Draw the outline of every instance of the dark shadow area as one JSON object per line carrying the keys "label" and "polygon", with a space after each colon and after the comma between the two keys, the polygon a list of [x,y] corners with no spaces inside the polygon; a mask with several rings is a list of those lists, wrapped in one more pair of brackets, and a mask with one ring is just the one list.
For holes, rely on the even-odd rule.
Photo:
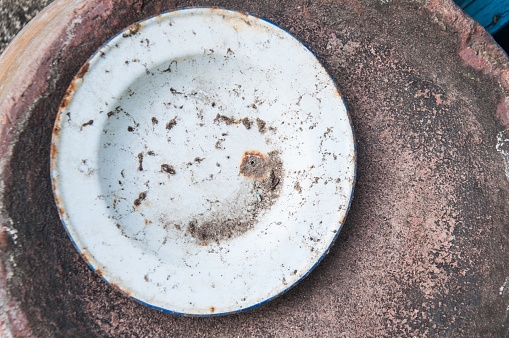
{"label": "dark shadow area", "polygon": [[498,44],[504,49],[507,54],[509,54],[509,24],[506,24],[506,25],[493,35],[493,37]]}

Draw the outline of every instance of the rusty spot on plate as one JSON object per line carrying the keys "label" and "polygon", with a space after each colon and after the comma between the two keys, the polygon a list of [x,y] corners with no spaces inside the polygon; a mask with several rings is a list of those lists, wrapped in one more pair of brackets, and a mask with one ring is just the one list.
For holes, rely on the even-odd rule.
{"label": "rusty spot on plate", "polygon": [[143,153],[141,152],[137,155],[138,159],[138,163],[139,163],[138,167],[138,171],[143,171]]}
{"label": "rusty spot on plate", "polygon": [[62,218],[65,214],[65,210],[61,207],[58,208],[59,214]]}
{"label": "rusty spot on plate", "polygon": [[245,118],[244,118],[240,120],[245,127],[245,128],[249,130],[251,127],[253,123],[254,122],[250,121],[247,117]]}
{"label": "rusty spot on plate", "polygon": [[51,144],[50,155],[52,160],[54,161],[56,158],[58,152],[57,147],[55,143],[53,143]]}
{"label": "rusty spot on plate", "polygon": [[103,276],[103,271],[100,269],[96,269],[95,271],[98,276],[101,277]]}
{"label": "rusty spot on plate", "polygon": [[210,307],[210,312],[213,313],[215,312],[215,308],[213,307],[214,306]]}
{"label": "rusty spot on plate", "polygon": [[173,118],[173,119],[169,121],[166,125],[166,129],[169,130],[170,130],[177,124],[176,119],[177,118]]}
{"label": "rusty spot on plate", "polygon": [[136,199],[135,199],[134,203],[133,203],[135,207],[139,207],[140,206],[142,201],[145,200],[146,196],[147,196],[147,192],[142,192],[138,195],[140,196]]}
{"label": "rusty spot on plate", "polygon": [[137,22],[130,26],[129,25],[128,31],[122,34],[122,38],[123,36],[125,38],[130,37],[134,35],[137,34],[141,27],[141,24],[138,22]]}
{"label": "rusty spot on plate", "polygon": [[60,132],[60,129],[56,124],[53,130],[53,135],[54,137],[58,137],[58,136]]}
{"label": "rusty spot on plate", "polygon": [[92,120],[90,120],[86,122],[81,125],[80,132],[84,127],[88,126],[93,125],[94,121]]}
{"label": "rusty spot on plate", "polygon": [[86,252],[82,252],[81,255],[82,258],[88,263],[90,263],[91,259],[90,255]]}
{"label": "rusty spot on plate", "polygon": [[162,164],[161,167],[161,172],[165,172],[171,175],[174,175],[176,173],[173,167],[173,166],[166,164]]}
{"label": "rusty spot on plate", "polygon": [[109,281],[108,282],[115,290],[125,294],[131,297],[132,295],[133,294],[129,291],[120,287],[117,283]]}
{"label": "rusty spot on plate", "polygon": [[89,69],[89,64],[87,61],[80,69],[76,76],[76,78],[83,79],[83,78],[88,71]]}
{"label": "rusty spot on plate", "polygon": [[60,122],[61,115],[60,113],[58,114],[57,115],[55,119],[56,122],[55,127],[57,127],[58,123],[59,122]]}
{"label": "rusty spot on plate", "polygon": [[62,205],[62,203],[61,199],[59,195],[55,194],[55,198],[57,205]]}
{"label": "rusty spot on plate", "polygon": [[267,162],[264,155],[257,151],[245,151],[240,167],[240,173],[246,177],[261,178],[265,176],[267,169]]}
{"label": "rusty spot on plate", "polygon": [[70,97],[72,92],[69,87],[69,89],[65,94],[61,102],[60,107],[61,110],[66,108],[69,104],[70,100]]}
{"label": "rusty spot on plate", "polygon": [[264,132],[265,134],[266,128],[266,122],[262,120],[259,118],[257,118],[256,121],[258,128],[259,132],[263,134]]}

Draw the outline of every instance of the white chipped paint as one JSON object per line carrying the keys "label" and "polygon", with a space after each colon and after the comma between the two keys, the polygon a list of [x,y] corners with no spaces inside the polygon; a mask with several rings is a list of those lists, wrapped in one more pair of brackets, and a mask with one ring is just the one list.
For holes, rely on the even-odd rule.
{"label": "white chipped paint", "polygon": [[506,177],[509,181],[509,129],[505,129],[497,134],[497,140],[496,149],[502,156],[504,160]]}
{"label": "white chipped paint", "polygon": [[[89,70],[82,80],[77,79],[67,107],[60,110],[53,139],[56,151],[51,163],[54,191],[61,210],[61,217],[75,245],[108,282],[115,284],[135,298],[152,306],[178,313],[204,315],[228,313],[252,307],[285,291],[307,274],[327,251],[343,222],[350,202],[355,176],[355,151],[351,125],[343,102],[332,79],[309,50],[287,33],[263,20],[235,12],[200,8],[177,11],[141,22],[139,30],[127,30],[106,44],[89,62]],[[268,160],[262,180],[241,175],[243,155],[251,151],[259,152]]]}
{"label": "white chipped paint", "polygon": [[500,286],[499,294],[503,296],[506,291],[506,289],[509,285],[509,277],[507,277],[505,281],[501,287]]}
{"label": "white chipped paint", "polygon": [[[508,303],[506,310],[504,318],[502,322],[502,326],[504,329],[506,335],[508,335],[509,333],[509,305]],[[505,297],[509,294],[508,290],[509,284],[509,277],[507,277],[502,285],[499,290],[499,295],[503,297]]]}

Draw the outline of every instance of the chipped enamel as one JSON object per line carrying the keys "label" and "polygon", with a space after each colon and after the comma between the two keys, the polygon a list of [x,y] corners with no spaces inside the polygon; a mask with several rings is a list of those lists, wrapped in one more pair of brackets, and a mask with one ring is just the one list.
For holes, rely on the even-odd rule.
{"label": "chipped enamel", "polygon": [[281,294],[305,276],[327,252],[342,225],[350,203],[355,177],[355,150],[352,130],[346,108],[332,78],[310,51],[297,40],[271,23],[238,12],[201,8],[183,10],[160,15],[132,26],[111,40],[94,55],[74,80],[60,109],[53,133],[51,167],[52,183],[61,218],[75,245],[89,263],[106,281],[147,305],[176,313],[198,315],[216,315],[247,309]]}

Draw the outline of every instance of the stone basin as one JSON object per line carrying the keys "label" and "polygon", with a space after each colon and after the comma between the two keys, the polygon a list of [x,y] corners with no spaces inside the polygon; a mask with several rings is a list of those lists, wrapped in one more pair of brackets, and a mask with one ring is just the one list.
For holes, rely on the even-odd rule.
{"label": "stone basin", "polygon": [[[89,336],[264,335],[299,336],[322,334],[332,336],[507,336],[509,332],[509,225],[506,133],[509,122],[509,59],[487,32],[450,1],[345,0],[276,2],[263,0],[219,1],[84,1],[56,0],[25,27],[0,57],[1,164],[2,226],[0,234],[0,329],[5,336]],[[357,145],[357,182],[350,212],[334,246],[313,272],[295,287],[278,298],[247,312],[222,317],[196,318],[179,316],[146,307],[103,281],[77,252],[61,224],[52,194],[49,163],[51,135],[58,108],[68,86],[83,64],[103,43],[133,23],[159,13],[189,6],[219,7],[245,12],[271,21],[299,39],[318,57],[337,83],[351,117]]]}

